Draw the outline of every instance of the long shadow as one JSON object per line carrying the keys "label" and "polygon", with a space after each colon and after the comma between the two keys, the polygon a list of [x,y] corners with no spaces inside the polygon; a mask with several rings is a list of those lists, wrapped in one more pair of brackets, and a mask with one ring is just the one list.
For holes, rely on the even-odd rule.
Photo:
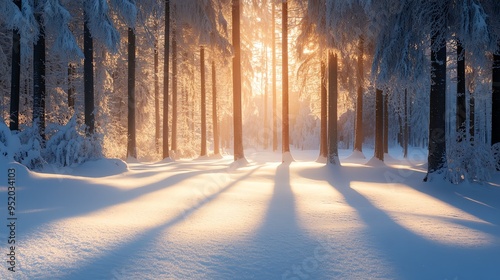
{"label": "long shadow", "polygon": [[[23,199],[19,202],[19,217],[25,226],[19,228],[19,235],[23,235],[28,232],[35,230],[41,225],[55,220],[84,215],[88,213],[130,201],[142,196],[170,187],[195,176],[206,174],[216,174],[226,171],[222,169],[196,171],[179,173],[159,179],[154,183],[129,190],[121,190],[116,188],[103,185],[89,183],[74,179],[65,179],[62,183],[58,182],[48,188],[40,188],[34,185],[27,186],[18,191],[18,196]],[[56,182],[57,180],[51,178],[49,179],[36,179],[42,185],[47,185],[47,182]],[[23,205],[30,205],[31,209],[24,208]],[[23,214],[23,210],[27,210]]]}
{"label": "long shadow", "polygon": [[[500,269],[491,258],[480,260],[474,257],[475,253],[481,252],[496,260],[500,258],[499,246],[495,245],[490,248],[468,248],[459,246],[447,245],[424,238],[405,228],[396,222],[384,211],[375,206],[365,197],[350,187],[352,180],[343,174],[356,174],[356,172],[368,172],[376,178],[376,170],[369,171],[369,169],[364,167],[324,166],[319,169],[303,172],[304,177],[310,176],[314,179],[322,178],[327,180],[330,185],[342,195],[349,206],[356,210],[362,221],[367,227],[365,231],[367,241],[372,243],[373,247],[381,254],[390,265],[396,274],[389,278],[404,279],[476,279],[479,270],[484,275],[498,275]],[[367,174],[363,174],[363,178],[368,178]],[[366,170],[352,170],[353,168]]]}
{"label": "long shadow", "polygon": [[[74,270],[69,274],[65,276],[65,279],[81,279],[80,275],[85,275],[85,280],[88,277],[95,277],[92,279],[113,279],[113,272],[118,271],[131,264],[131,260],[140,260],[146,257],[140,254],[145,252],[145,247],[152,250],[156,249],[153,244],[157,237],[163,234],[170,228],[180,223],[211,202],[217,199],[218,196],[234,187],[239,182],[249,177],[261,167],[258,166],[238,179],[231,182],[222,188],[201,200],[194,205],[173,218],[140,234],[133,240],[119,245],[118,248],[110,250],[102,250],[98,256],[93,258]],[[112,263],[115,267],[102,267]],[[104,269],[108,275],[102,275]],[[91,275],[93,270],[97,274]],[[161,270],[160,266],[158,269]]]}
{"label": "long shadow", "polygon": [[[309,279],[319,279],[322,271],[319,266],[307,271],[302,267],[305,261],[314,261],[314,249],[320,245],[318,241],[310,238],[297,222],[297,213],[295,197],[291,188],[290,175],[290,165],[282,164],[277,167],[274,182],[273,194],[269,202],[267,210],[261,224],[254,234],[240,240],[218,255],[212,256],[217,259],[224,259],[226,262],[219,262],[216,267],[210,269],[212,274],[208,275],[207,279],[306,279],[297,277],[305,277]],[[237,275],[230,275],[236,271]]]}

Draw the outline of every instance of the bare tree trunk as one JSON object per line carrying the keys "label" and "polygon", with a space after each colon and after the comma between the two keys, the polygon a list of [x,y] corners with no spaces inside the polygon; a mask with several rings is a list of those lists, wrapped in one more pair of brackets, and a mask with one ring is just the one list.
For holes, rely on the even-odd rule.
{"label": "bare tree trunk", "polygon": [[383,123],[383,128],[384,132],[383,135],[383,139],[384,145],[383,143],[384,149],[384,153],[388,153],[388,147],[389,141],[388,137],[389,131],[389,123],[388,104],[389,96],[387,93],[384,95],[383,118],[384,118]]}
{"label": "bare tree trunk", "polygon": [[405,105],[404,112],[405,119],[404,122],[404,148],[403,146],[404,152],[404,158],[407,158],[408,156],[409,136],[409,132],[408,113],[408,93],[406,88],[405,90],[405,96],[404,107]]}
{"label": "bare tree trunk", "polygon": [[155,30],[154,53],[154,88],[155,110],[155,147],[157,152],[159,152],[160,134],[160,111],[159,88],[159,61],[158,38],[158,24],[155,20]]}
{"label": "bare tree trunk", "polygon": [[288,9],[287,0],[282,1],[282,149],[283,161],[287,160],[284,155],[290,152],[289,142],[289,114],[288,85],[289,87],[288,78]]}
{"label": "bare tree trunk", "polygon": [[363,37],[360,37],[359,42],[359,52],[358,57],[357,82],[358,86],[357,93],[356,114],[355,129],[355,137],[354,150],[357,151],[362,152],[362,147],[364,139],[363,130],[363,95],[364,73],[363,65],[364,45],[364,41]]}
{"label": "bare tree trunk", "polygon": [[128,134],[127,149],[127,157],[137,158],[136,143],[136,137],[135,114],[135,61],[136,43],[135,32],[133,28],[129,27],[128,30],[128,129],[127,136]]}
{"label": "bare tree trunk", "polygon": [[277,125],[277,105],[276,74],[276,50],[275,17],[276,12],[275,9],[275,3],[271,0],[272,10],[272,66],[272,90],[273,116],[273,151],[277,151],[278,144]]}
{"label": "bare tree trunk", "polygon": [[163,155],[163,159],[169,158],[169,141],[168,143],[169,131],[168,120],[169,110],[168,106],[169,106],[168,90],[169,86],[169,56],[170,34],[170,0],[165,0],[165,29],[164,53],[164,62],[163,66],[164,70],[163,87],[163,100],[164,98],[163,107]]}
{"label": "bare tree trunk", "polygon": [[[11,76],[11,89],[10,112],[10,130],[15,131],[19,130],[19,119],[20,97],[20,89],[21,67],[21,50],[20,46],[21,42],[21,38],[20,34],[18,30],[14,29],[13,32],[12,53]],[[14,0],[14,2],[21,11],[21,0]]]}
{"label": "bare tree trunk", "polygon": [[207,149],[206,144],[207,140],[206,131],[207,130],[206,125],[206,96],[205,73],[205,51],[203,46],[201,46],[200,49],[200,63],[201,81],[200,79],[201,87],[201,103],[200,101],[201,109],[201,149],[200,156],[206,156],[207,154]]}
{"label": "bare tree trunk", "polygon": [[74,82],[76,73],[76,68],[75,64],[71,63],[69,63],[68,68],[68,108],[74,112],[75,100],[75,91],[76,91]]}
{"label": "bare tree trunk", "polygon": [[234,52],[233,61],[233,104],[234,138],[234,160],[236,161],[244,158],[242,127],[242,116],[241,99],[242,95],[241,86],[241,54],[240,31],[240,0],[232,0],[232,26],[233,24],[232,36]]}
{"label": "bare tree trunk", "polygon": [[[321,99],[321,106],[320,113],[321,117],[320,134],[320,157],[326,158],[328,155],[328,124],[327,116],[328,118],[327,101],[327,89],[326,64],[323,59],[323,55],[322,51],[320,55],[321,57],[320,73],[321,79],[320,93]],[[328,56],[329,68],[330,66],[330,53]],[[334,69],[329,69],[329,75],[333,70]],[[330,79],[330,74],[328,78]]]}
{"label": "bare tree trunk", "polygon": [[177,33],[176,29],[177,29],[175,17],[176,16],[175,11],[175,5],[174,10],[172,32],[172,125],[171,146],[171,150],[175,152],[177,149],[177,143],[178,111],[178,106],[177,102],[178,98],[178,80],[177,45]]}
{"label": "bare tree trunk", "polygon": [[[466,120],[467,113],[466,110],[465,80],[465,53],[462,46],[461,41],[457,38],[457,89],[456,112],[456,131],[460,134],[465,132]],[[462,137],[460,137],[456,140],[462,141]]]}
{"label": "bare tree trunk", "polygon": [[436,43],[436,39],[439,38],[440,34],[431,36],[431,45],[434,46],[438,43],[439,49],[437,52],[431,49],[431,82],[430,103],[429,136],[428,172],[423,181],[427,181],[430,175],[434,173],[441,173],[445,165],[446,149],[446,140],[445,136],[446,126],[445,118],[446,102],[446,45],[443,39]]}
{"label": "bare tree trunk", "polygon": [[[498,45],[497,53],[493,55],[492,83],[492,119],[491,126],[492,124],[491,133],[491,145],[498,143],[500,143],[500,41]],[[500,162],[496,164],[500,167]]]}
{"label": "bare tree trunk", "polygon": [[329,142],[328,147],[328,159],[327,164],[336,165],[340,165],[340,162],[338,158],[338,144],[337,140],[338,136],[337,126],[338,112],[337,114],[338,92],[338,61],[337,56],[330,52],[328,56],[328,85],[329,89],[328,106],[328,137]]}
{"label": "bare tree trunk", "polygon": [[33,55],[33,83],[34,87],[33,110],[33,119],[34,125],[37,125],[39,130],[39,135],[45,140],[45,104],[46,84],[45,75],[46,69],[45,65],[46,59],[45,33],[43,28],[42,15],[39,13],[35,13],[35,18],[40,27],[40,33],[37,41],[34,46]]}
{"label": "bare tree trunk", "polygon": [[376,123],[375,128],[376,126],[375,133],[375,157],[383,162],[384,158],[384,154],[383,123],[383,114],[384,116],[383,107],[384,107],[383,94],[382,90],[378,89],[376,89],[376,103],[375,107],[376,111],[375,122]]}
{"label": "bare tree trunk", "polygon": [[216,61],[212,60],[212,112],[213,131],[214,143],[214,155],[219,155],[220,153],[220,142],[219,127],[218,123],[217,104],[217,98],[216,71],[215,62]]}
{"label": "bare tree trunk", "polygon": [[94,56],[93,47],[93,39],[91,35],[90,31],[88,27],[88,22],[90,15],[85,14],[84,29],[84,100],[85,108],[84,110],[85,124],[87,127],[87,134],[93,134],[94,132],[95,119],[94,114],[94,71],[93,54]]}

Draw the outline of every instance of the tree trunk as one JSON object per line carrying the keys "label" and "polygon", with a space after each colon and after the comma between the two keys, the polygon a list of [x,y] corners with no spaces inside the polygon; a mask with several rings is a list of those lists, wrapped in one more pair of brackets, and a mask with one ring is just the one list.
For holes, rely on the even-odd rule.
{"label": "tree trunk", "polygon": [[[429,131],[428,158],[428,171],[427,175],[424,179],[424,182],[428,180],[430,175],[434,173],[441,173],[445,166],[446,150],[446,140],[445,136],[446,126],[445,118],[446,102],[446,45],[444,39],[440,39],[438,43],[435,38],[439,38],[440,34],[431,36],[431,44],[433,47],[431,50],[431,80],[430,103]],[[438,44],[439,50],[435,52],[434,48],[435,44]]]}
{"label": "tree trunk", "polygon": [[408,154],[409,136],[408,114],[408,93],[406,88],[405,90],[405,96],[404,105],[405,103],[404,114],[405,117],[404,122],[404,147],[403,145],[404,158],[407,158]]}
{"label": "tree trunk", "polygon": [[72,111],[74,112],[75,100],[76,91],[74,82],[76,73],[76,68],[75,64],[69,62],[68,67],[68,108]]}
{"label": "tree trunk", "polygon": [[[492,83],[492,119],[491,126],[492,124],[491,133],[491,145],[493,145],[500,142],[500,41],[498,45],[497,53],[493,55]],[[500,163],[497,163],[497,167],[500,164]]]}
{"label": "tree trunk", "polygon": [[475,99],[473,95],[471,94],[470,93],[469,106],[469,128],[470,142],[473,144],[475,136]]}
{"label": "tree trunk", "polygon": [[276,50],[275,17],[275,3],[271,0],[272,12],[272,28],[271,26],[272,32],[272,86],[273,120],[273,151],[277,151],[278,144],[277,125],[277,105],[276,74]]}
{"label": "tree trunk", "polygon": [[[326,68],[326,64],[323,58],[323,54],[322,51],[320,55],[321,57],[321,63],[320,67],[321,67],[320,71],[321,79],[320,83],[321,83],[320,89],[321,103],[320,116],[321,114],[320,143],[320,157],[326,158],[328,155],[328,123],[327,116],[328,118],[327,101],[327,91]],[[330,79],[333,71],[333,69],[329,69],[329,74],[328,78],[330,83],[333,83]],[[330,58],[331,55],[329,53],[328,58],[329,67],[335,67],[329,63],[331,63]],[[333,94],[331,91],[329,95]]]}
{"label": "tree trunk", "polygon": [[267,46],[265,41],[262,42],[265,47],[263,49],[264,56],[265,62],[265,79],[263,79],[264,85],[264,128],[263,141],[264,145],[263,146],[264,150],[268,149],[269,138],[268,109],[268,55]]}
{"label": "tree trunk", "polygon": [[[21,50],[20,46],[21,42],[21,38],[18,30],[14,29],[13,32],[12,53],[11,76],[11,89],[10,112],[10,130],[15,131],[19,130],[19,119],[20,97],[20,89],[21,67]],[[14,0],[14,2],[21,11],[21,0]]]}
{"label": "tree trunk", "polygon": [[213,126],[214,148],[214,155],[219,155],[220,153],[220,141],[218,120],[217,109],[217,94],[216,75],[216,71],[215,62],[213,59],[212,64],[212,117]]}
{"label": "tree trunk", "polygon": [[34,87],[33,110],[33,119],[34,125],[38,126],[39,134],[45,140],[45,100],[46,84],[45,77],[46,67],[45,65],[46,59],[45,32],[44,32],[42,16],[40,13],[35,13],[35,18],[40,27],[40,33],[38,39],[34,45],[33,62],[33,83]]}
{"label": "tree trunk", "polygon": [[384,141],[383,137],[384,131],[383,127],[384,121],[383,122],[384,112],[383,113],[384,102],[383,91],[379,89],[376,89],[376,103],[375,107],[376,107],[375,121],[376,125],[375,126],[376,130],[375,131],[375,157],[383,162],[384,159]]}
{"label": "tree trunk", "polygon": [[207,139],[206,132],[207,128],[206,127],[206,96],[205,73],[205,61],[204,63],[205,57],[205,51],[203,46],[201,46],[200,49],[200,63],[201,81],[200,79],[201,87],[201,103],[200,101],[201,109],[201,149],[200,156],[203,156],[202,157],[207,155],[207,150],[206,143]]}
{"label": "tree trunk", "polygon": [[358,85],[357,94],[356,112],[355,131],[355,137],[354,150],[357,151],[362,152],[362,147],[364,139],[363,130],[363,94],[364,74],[363,63],[364,45],[364,41],[363,37],[360,37],[359,44],[358,64],[357,71],[357,87]]}
{"label": "tree trunk", "polygon": [[93,134],[95,121],[94,114],[94,86],[93,51],[93,39],[90,33],[88,26],[88,19],[91,15],[85,14],[84,29],[84,101],[85,107],[84,112],[85,124],[87,128],[87,134]]}
{"label": "tree trunk", "polygon": [[335,55],[331,52],[329,52],[328,59],[328,124],[328,153],[327,157],[328,159],[327,164],[336,165],[340,165],[340,162],[338,158],[338,144],[337,140],[338,138],[337,123],[338,115],[337,111],[338,95],[338,62],[337,55]]}
{"label": "tree trunk", "polygon": [[289,87],[288,78],[288,17],[287,0],[282,1],[282,151],[283,161],[288,160],[283,156],[290,152],[289,141],[289,118],[288,85]]}
{"label": "tree trunk", "polygon": [[[160,111],[159,88],[159,58],[158,43],[158,39],[159,38],[155,37],[154,44],[154,81],[155,115],[155,147],[157,152],[159,152],[160,134]],[[155,28],[157,31],[158,25],[157,27],[158,23],[155,23]],[[157,37],[159,32],[156,32]]]}
{"label": "tree trunk", "polygon": [[127,157],[137,158],[136,145],[136,138],[135,115],[135,62],[136,42],[135,33],[134,29],[129,27],[128,30],[128,129],[127,136],[128,134],[127,149]]}
{"label": "tree trunk", "polygon": [[460,40],[457,40],[457,89],[456,112],[456,130],[459,136],[457,140],[461,142],[462,138],[460,134],[465,132],[466,116],[467,115],[466,110],[465,82],[465,54]]}
{"label": "tree trunk", "polygon": [[389,123],[388,104],[389,96],[387,93],[384,95],[383,122],[383,131],[384,129],[383,135],[383,139],[384,153],[388,153],[388,145],[389,135],[388,137],[389,129]]}
{"label": "tree trunk", "polygon": [[178,94],[177,92],[178,88],[177,82],[178,77],[177,52],[177,44],[176,27],[177,29],[175,18],[175,5],[174,10],[172,32],[172,125],[171,146],[171,150],[175,152],[177,149],[177,136],[178,114],[178,108],[177,104]]}
{"label": "tree trunk", "polygon": [[168,117],[169,107],[168,109],[169,101],[168,97],[169,79],[169,56],[170,34],[170,0],[165,0],[165,30],[164,35],[165,39],[164,44],[164,63],[163,92],[163,97],[164,101],[163,104],[163,136],[162,134],[163,142],[163,147],[162,147],[164,159],[169,158],[169,145],[168,140],[169,134]]}
{"label": "tree trunk", "polygon": [[234,52],[233,61],[233,104],[234,138],[234,160],[236,161],[244,158],[242,128],[242,110],[241,99],[242,95],[241,88],[241,55],[240,32],[240,0],[232,0],[232,36]]}

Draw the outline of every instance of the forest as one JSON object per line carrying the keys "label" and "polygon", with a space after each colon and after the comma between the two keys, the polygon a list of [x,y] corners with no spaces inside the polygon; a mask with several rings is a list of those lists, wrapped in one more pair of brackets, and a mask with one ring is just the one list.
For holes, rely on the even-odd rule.
{"label": "forest", "polygon": [[319,149],[319,160],[338,165],[338,147],[362,153],[364,145],[375,149],[374,156],[382,161],[389,147],[400,145],[406,155],[409,147],[428,148],[428,175],[443,174],[453,182],[468,180],[484,181],[499,166],[500,118],[500,43],[500,3],[494,0],[404,1],[331,0],[285,1],[247,0],[167,1],[101,0],[79,1],[51,0],[13,0],[0,3],[0,108],[3,119],[0,136],[0,149],[3,155],[32,169],[48,164],[71,167],[101,157],[150,160],[190,158],[233,153],[235,160],[244,159],[244,149],[282,150],[283,161],[294,160],[289,149]]}

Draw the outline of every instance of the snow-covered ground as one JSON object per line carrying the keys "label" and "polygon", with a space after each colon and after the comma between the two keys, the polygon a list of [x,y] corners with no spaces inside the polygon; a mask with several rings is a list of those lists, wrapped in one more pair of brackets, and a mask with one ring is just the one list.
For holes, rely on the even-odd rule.
{"label": "snow-covered ground", "polygon": [[[74,169],[50,169],[43,173],[30,172],[15,163],[0,163],[0,208],[2,223],[8,226],[7,185],[8,168],[16,168],[15,238],[9,238],[9,226],[0,227],[0,279],[294,279],[498,279],[500,275],[500,174],[495,174],[488,185],[470,184],[452,185],[440,180],[424,183],[426,155],[421,151],[412,149],[409,160],[402,160],[398,151],[392,151],[385,164],[370,159],[374,151],[365,150],[366,160],[348,151],[341,151],[342,167],[332,168],[316,162],[318,151],[292,151],[295,162],[282,165],[280,153],[245,151],[249,165],[234,168],[231,157],[170,162],[125,164],[118,160],[102,160]],[[9,271],[9,241],[15,239],[15,272]]]}

